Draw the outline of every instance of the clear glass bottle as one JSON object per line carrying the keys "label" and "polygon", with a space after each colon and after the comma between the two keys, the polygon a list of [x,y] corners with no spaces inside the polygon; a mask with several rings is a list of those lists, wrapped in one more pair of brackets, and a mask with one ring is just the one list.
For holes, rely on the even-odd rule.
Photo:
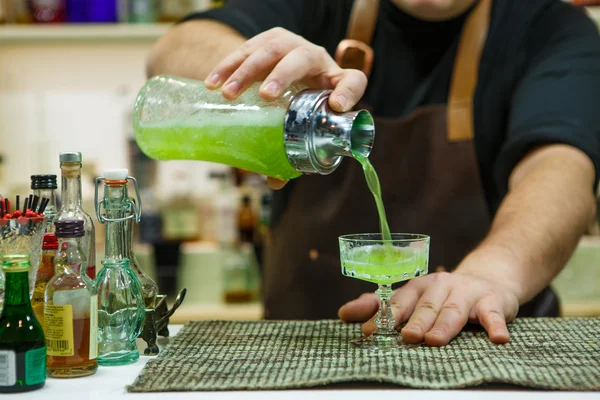
{"label": "clear glass bottle", "polygon": [[58,251],[55,258],[55,274],[47,284],[45,292],[44,319],[46,333],[47,355],[47,369],[49,377],[66,378],[81,377],[91,375],[96,372],[98,364],[97,358],[98,350],[98,303],[94,288],[89,285],[82,275],[81,271],[86,265],[82,242],[85,235],[84,221],[80,220],[64,221],[55,221],[55,233],[58,239]]}
{"label": "clear glass bottle", "polygon": [[57,179],[57,175],[31,175],[31,188],[34,196],[38,196],[40,199],[45,198],[50,199],[44,211],[46,218],[47,227],[46,232],[54,232],[54,219],[58,211],[56,208],[56,201]]}
{"label": "clear glass bottle", "polygon": [[31,267],[28,254],[20,255],[7,255],[3,257],[3,270],[6,276],[6,287],[4,307],[0,320],[0,393],[32,391],[43,387],[46,379],[46,344],[43,330],[33,311],[29,296],[29,285],[28,272]]}
{"label": "clear glass bottle", "polygon": [[155,307],[156,297],[159,293],[158,286],[155,281],[146,274],[141,267],[134,252],[134,238],[133,231],[134,219],[128,219],[124,221],[125,239],[125,256],[130,262],[130,267],[138,277],[142,286],[145,307],[150,309]]}
{"label": "clear glass bottle", "polygon": [[369,155],[374,139],[374,128],[372,116],[365,110],[343,113],[335,113],[328,107],[329,90],[301,90],[293,86],[275,101],[266,101],[257,94],[261,83],[254,84],[233,101],[227,101],[218,90],[208,90],[201,82],[170,76],[160,75],[149,80],[139,93],[134,108],[134,129],[136,141],[143,152],[152,158],[162,160],[200,160],[221,163],[245,170],[281,179],[293,179],[304,173],[329,174],[335,170],[344,156],[353,157],[353,150],[365,157]]}
{"label": "clear glass bottle", "polygon": [[55,271],[55,267],[54,262],[58,247],[58,239],[54,233],[46,233],[43,238],[42,251],[42,258],[37,272],[32,299],[32,306],[38,320],[44,328],[44,298],[46,285],[54,275]]}
{"label": "clear glass bottle", "polygon": [[55,217],[55,221],[70,220],[80,220],[84,221],[84,227],[83,250],[86,258],[87,266],[83,273],[92,281],[96,275],[96,259],[95,236],[95,230],[93,221],[91,217],[82,207],[81,173],[82,154],[78,152],[61,152],[59,158],[62,178],[61,197],[62,205]]}
{"label": "clear glass bottle", "polygon": [[258,268],[253,246],[249,243],[240,243],[239,246],[227,246],[223,247],[222,252],[224,258],[223,267],[224,288],[223,299],[225,303],[230,304],[248,303],[256,300],[258,293]]}
{"label": "clear glass bottle", "polygon": [[[127,218],[134,218],[139,221],[140,216],[139,209],[129,198],[127,186],[129,178],[135,183],[134,179],[129,177],[126,169],[104,171],[104,177],[96,179],[96,212],[100,223],[106,223],[106,239],[105,258],[103,265],[95,281],[99,299],[99,364],[104,365],[123,365],[132,363],[139,359],[136,340],[141,332],[145,315],[144,297],[140,280],[130,266],[130,261],[126,257],[126,246],[124,222]],[[98,201],[98,186],[104,183],[104,195],[102,201]],[[137,203],[141,208],[141,199]]]}

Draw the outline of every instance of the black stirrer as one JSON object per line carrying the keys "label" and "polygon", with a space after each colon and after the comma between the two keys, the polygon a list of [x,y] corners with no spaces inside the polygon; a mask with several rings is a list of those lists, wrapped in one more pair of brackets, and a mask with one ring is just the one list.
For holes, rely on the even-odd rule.
{"label": "black stirrer", "polygon": [[28,200],[28,207],[26,208],[30,209],[32,208],[33,200],[33,196],[31,193],[28,198],[29,202]]}
{"label": "black stirrer", "polygon": [[39,196],[35,195],[34,194],[33,200],[32,207],[31,205],[31,210],[35,212],[39,201],[40,200]]}
{"label": "black stirrer", "polygon": [[16,205],[15,210],[20,210],[20,195],[16,195]]}
{"label": "black stirrer", "polygon": [[39,214],[43,214],[50,200],[49,198],[44,198],[41,205],[40,204]]}

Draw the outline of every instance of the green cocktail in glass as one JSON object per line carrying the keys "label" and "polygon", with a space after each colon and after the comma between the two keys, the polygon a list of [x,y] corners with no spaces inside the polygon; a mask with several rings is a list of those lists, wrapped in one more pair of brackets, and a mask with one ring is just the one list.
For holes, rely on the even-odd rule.
{"label": "green cocktail in glass", "polygon": [[392,284],[404,281],[426,274],[428,269],[429,247],[430,240],[429,236],[417,234],[403,234],[395,233],[391,234],[391,240],[383,240],[380,233],[342,235],[339,240],[342,275],[378,284],[379,288],[376,292],[380,299],[380,307],[375,320],[377,329],[370,337],[353,340],[354,344],[361,347],[383,348],[399,346],[399,336],[395,328],[395,320],[390,308],[390,299],[393,295]]}

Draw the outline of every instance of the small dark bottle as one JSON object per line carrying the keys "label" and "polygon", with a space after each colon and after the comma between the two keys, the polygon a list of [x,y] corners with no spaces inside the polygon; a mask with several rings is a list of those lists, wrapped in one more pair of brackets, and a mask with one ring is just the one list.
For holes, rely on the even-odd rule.
{"label": "small dark bottle", "polygon": [[31,267],[28,255],[4,255],[2,267],[6,277],[5,281],[6,287],[3,313],[0,319],[0,393],[19,392],[24,392],[42,388],[46,379],[46,350],[44,333],[41,325],[36,318],[30,302],[28,272]]}

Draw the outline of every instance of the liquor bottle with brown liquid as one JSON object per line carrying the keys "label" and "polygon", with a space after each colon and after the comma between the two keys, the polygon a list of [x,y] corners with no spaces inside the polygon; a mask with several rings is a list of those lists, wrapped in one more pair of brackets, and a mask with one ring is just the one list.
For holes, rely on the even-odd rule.
{"label": "liquor bottle with brown liquid", "polygon": [[79,377],[91,375],[96,372],[98,364],[97,360],[98,346],[98,313],[97,296],[93,287],[89,286],[80,272],[86,265],[81,241],[84,236],[84,220],[63,220],[55,222],[55,233],[58,239],[58,250],[55,260],[55,274],[46,286],[44,316],[47,351],[47,371],[49,377],[64,378]]}
{"label": "liquor bottle with brown liquid", "polygon": [[54,233],[46,233],[43,238],[42,251],[42,258],[37,272],[32,300],[32,306],[37,319],[44,328],[44,296],[46,285],[54,275],[55,268],[54,266],[54,262],[58,247],[58,239]]}

